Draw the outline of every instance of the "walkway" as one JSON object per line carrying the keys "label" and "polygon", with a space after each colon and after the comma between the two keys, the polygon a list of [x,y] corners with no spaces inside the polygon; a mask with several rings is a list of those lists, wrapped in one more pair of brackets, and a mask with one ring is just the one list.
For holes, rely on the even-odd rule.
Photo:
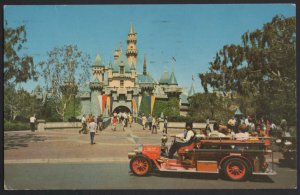
{"label": "walkway", "polygon": [[[77,129],[60,129],[48,130],[44,132],[17,131],[4,133],[4,163],[46,163],[79,162],[128,162],[127,153],[141,144],[151,144],[160,145],[162,133],[153,134],[148,130],[142,130],[142,126],[133,123],[132,128],[128,127],[123,132],[121,124],[118,124],[117,131],[112,131],[110,126],[95,136],[96,145],[90,145],[89,134],[79,134]],[[181,132],[174,130],[172,133]]]}

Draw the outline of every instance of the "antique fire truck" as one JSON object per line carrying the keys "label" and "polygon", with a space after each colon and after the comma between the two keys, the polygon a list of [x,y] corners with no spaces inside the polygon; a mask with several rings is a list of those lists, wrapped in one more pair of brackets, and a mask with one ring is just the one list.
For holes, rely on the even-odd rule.
{"label": "antique fire truck", "polygon": [[[252,138],[245,140],[236,140],[228,138],[210,138],[197,135],[193,139],[188,146],[181,147],[177,151],[177,159],[169,159],[164,154],[168,148],[165,143],[167,139],[162,139],[162,145],[143,145],[140,148],[128,153],[128,157],[130,159],[130,169],[135,175],[140,176],[148,175],[152,171],[157,170],[160,172],[191,172],[200,174],[211,173],[221,174],[232,180],[244,180],[253,175],[275,175],[276,173],[273,169],[273,153],[270,149],[270,140],[256,138]],[[176,136],[174,136],[174,141],[176,140]]]}

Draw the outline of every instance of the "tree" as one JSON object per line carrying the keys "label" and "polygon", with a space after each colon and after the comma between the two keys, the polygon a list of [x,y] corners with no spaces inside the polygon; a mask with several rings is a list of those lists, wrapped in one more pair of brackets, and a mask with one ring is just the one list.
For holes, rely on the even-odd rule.
{"label": "tree", "polygon": [[[214,59],[210,64],[209,72],[200,74],[201,83],[207,93],[208,91],[208,86],[225,93],[236,92],[240,98],[240,104],[246,108],[251,107],[245,103],[251,101],[255,102],[255,112],[264,115],[269,115],[273,113],[274,120],[279,120],[279,117],[285,118],[290,117],[288,120],[295,124],[296,118],[296,103],[295,99],[296,81],[296,25],[296,21],[295,17],[285,18],[282,16],[275,16],[271,22],[265,24],[262,29],[258,29],[253,32],[247,32],[242,35],[242,45],[225,45],[216,55]],[[279,98],[279,101],[274,99],[274,97]],[[284,112],[285,116],[282,115]]]}
{"label": "tree", "polygon": [[40,63],[43,72],[43,76],[45,80],[46,88],[51,90],[51,97],[55,103],[56,112],[60,115],[61,118],[64,122],[66,112],[72,100],[76,96],[77,92],[79,86],[81,86],[88,80],[90,59],[89,55],[85,54],[81,51],[80,51],[76,45],[67,45],[60,48],[56,47],[48,53],[48,60]]}
{"label": "tree", "polygon": [[24,25],[19,26],[15,28],[7,27],[7,22],[5,22],[4,33],[4,82],[5,86],[8,82],[16,83],[25,82],[31,79],[37,80],[38,73],[35,69],[34,61],[32,56],[26,55],[19,55],[23,49],[23,45],[27,40],[27,35],[26,30]]}
{"label": "tree", "polygon": [[4,107],[4,118],[8,120],[20,120],[24,122],[29,120],[29,117],[34,114],[40,115],[41,102],[40,101],[35,98],[37,97],[32,96],[25,90],[21,88],[21,89],[16,90],[13,84],[9,83],[11,84],[8,84],[4,91],[5,92],[4,101],[5,102]]}
{"label": "tree", "polygon": [[179,116],[180,112],[179,102],[179,98],[173,97],[168,97],[170,98],[166,100],[164,99],[159,99],[155,100],[155,102],[153,110],[153,115],[157,116],[159,117],[163,111],[164,116],[175,117],[175,116]]}
{"label": "tree", "polygon": [[233,111],[230,111],[231,102],[227,99],[223,97],[219,97],[216,93],[198,93],[189,98],[189,102],[190,104],[189,113],[188,113],[191,118],[196,119],[203,121],[208,117],[213,120],[215,120],[225,122],[227,121],[229,117],[233,115]]}

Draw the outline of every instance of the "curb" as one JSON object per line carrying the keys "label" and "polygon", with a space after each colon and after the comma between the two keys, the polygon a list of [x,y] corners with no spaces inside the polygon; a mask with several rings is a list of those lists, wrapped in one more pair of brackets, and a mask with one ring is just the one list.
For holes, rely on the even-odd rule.
{"label": "curb", "polygon": [[4,160],[4,164],[28,164],[43,163],[47,164],[72,163],[118,163],[129,162],[129,159],[127,158],[71,158],[69,159],[30,159],[12,160]]}

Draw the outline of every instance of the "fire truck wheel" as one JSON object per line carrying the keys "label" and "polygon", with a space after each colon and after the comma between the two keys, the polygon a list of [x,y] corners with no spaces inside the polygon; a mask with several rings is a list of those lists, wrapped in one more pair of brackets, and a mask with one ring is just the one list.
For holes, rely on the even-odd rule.
{"label": "fire truck wheel", "polygon": [[144,157],[145,156],[138,155],[131,159],[130,164],[130,168],[133,173],[138,176],[144,176],[148,174],[150,172],[151,168],[151,164],[148,158]]}
{"label": "fire truck wheel", "polygon": [[222,165],[222,170],[226,177],[232,180],[238,181],[245,180],[249,174],[249,171],[250,169],[248,165],[243,159],[237,158],[228,158]]}

